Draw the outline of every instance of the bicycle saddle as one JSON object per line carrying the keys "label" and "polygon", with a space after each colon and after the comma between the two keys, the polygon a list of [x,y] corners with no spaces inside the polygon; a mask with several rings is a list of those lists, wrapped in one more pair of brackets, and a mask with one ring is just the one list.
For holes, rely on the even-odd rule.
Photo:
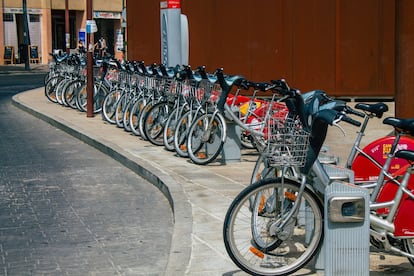
{"label": "bicycle saddle", "polygon": [[395,157],[400,158],[406,159],[407,160],[414,161],[414,151],[406,150],[401,150],[396,152]]}
{"label": "bicycle saddle", "polygon": [[406,119],[397,118],[393,117],[388,117],[383,120],[384,125],[385,124],[390,125],[396,128],[401,129],[410,133],[410,135],[414,135],[414,118]]}
{"label": "bicycle saddle", "polygon": [[66,54],[60,55],[62,56],[56,55],[56,61],[59,63],[63,62],[64,60],[68,59],[69,55],[65,53]]}
{"label": "bicycle saddle", "polygon": [[385,104],[381,102],[379,103],[372,104],[364,103],[357,103],[355,106],[356,109],[358,109],[369,112],[373,114],[378,118],[380,118],[382,117],[384,112],[388,111],[388,106]]}
{"label": "bicycle saddle", "polygon": [[175,69],[174,67],[167,67],[163,64],[160,64],[159,68],[161,71],[164,77],[173,78],[175,75],[176,74]]}

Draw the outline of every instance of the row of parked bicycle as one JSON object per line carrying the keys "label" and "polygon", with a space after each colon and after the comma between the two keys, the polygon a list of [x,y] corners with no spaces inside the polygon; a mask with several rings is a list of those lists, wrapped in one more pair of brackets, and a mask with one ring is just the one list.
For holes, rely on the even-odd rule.
{"label": "row of parked bicycle", "polygon": [[[156,145],[163,146],[168,150],[175,150],[180,157],[189,157],[194,163],[204,165],[214,161],[221,152],[227,137],[227,122],[231,121],[241,126],[240,142],[244,147],[257,148],[262,152],[265,146],[266,130],[278,120],[284,119],[287,110],[285,104],[275,102],[276,92],[261,98],[257,97],[258,92],[272,91],[276,84],[266,83],[256,83],[240,78],[234,81],[220,69],[213,73],[208,73],[205,67],[199,67],[194,71],[188,66],[179,66],[172,68],[154,64],[146,65],[142,62],[128,62],[121,64],[116,60],[107,58],[98,62],[94,83],[94,113],[100,112],[105,120]],[[49,100],[84,111],[86,111],[87,94],[86,90],[85,63],[80,55],[55,56],[55,61],[45,82],[45,93]],[[230,94],[231,90],[227,88],[232,81],[237,88],[235,93]],[[253,96],[242,96],[241,91],[253,90]]]}
{"label": "row of parked bicycle", "polygon": [[[226,139],[228,121],[237,124],[242,131],[241,140],[244,145],[258,149],[258,158],[252,173],[250,184],[235,197],[226,214],[223,230],[223,237],[226,249],[233,262],[245,271],[253,275],[289,275],[305,266],[320,250],[324,235],[324,194],[327,186],[340,179],[356,184],[370,193],[369,214],[371,244],[380,250],[405,256],[414,265],[414,222],[412,212],[414,205],[414,178],[410,179],[414,166],[414,119],[389,117],[384,119],[383,123],[390,126],[390,132],[395,129],[395,135],[381,137],[364,147],[360,147],[368,122],[374,118],[382,118],[388,107],[383,103],[360,103],[351,108],[346,102],[334,99],[321,89],[304,93],[290,87],[284,79],[265,82],[252,82],[240,76],[226,76],[221,68],[209,74],[204,66],[193,70],[188,66],[179,66],[172,68],[154,64],[146,65],[142,62],[127,62],[124,66],[113,60],[104,59],[95,77],[94,100],[95,112],[101,112],[104,119],[169,150],[174,150],[181,156],[189,156],[195,164],[207,164],[217,158]],[[83,110],[86,105],[85,76],[74,72],[82,72],[82,61],[76,57],[57,58],[45,85],[46,96],[53,101]],[[340,122],[346,122],[360,128],[345,167],[334,166],[336,158],[321,153],[329,126],[339,126]],[[71,70],[66,68],[71,62],[78,69]],[[248,96],[242,96],[244,91],[249,91]],[[362,124],[353,117],[362,118]],[[68,83],[65,90],[61,82]]]}

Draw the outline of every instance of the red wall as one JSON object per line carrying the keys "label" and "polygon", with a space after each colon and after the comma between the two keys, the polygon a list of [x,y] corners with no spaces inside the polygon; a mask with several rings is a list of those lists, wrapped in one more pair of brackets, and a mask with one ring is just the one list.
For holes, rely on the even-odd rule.
{"label": "red wall", "polygon": [[[207,1],[193,0],[181,0],[182,13],[186,15],[189,23],[190,55],[189,63],[193,66],[205,65],[210,72],[221,66],[228,74],[239,74],[254,81],[267,81],[271,79],[286,78],[291,85],[303,91],[314,89],[324,89],[331,95],[354,97],[394,97],[395,82],[395,0],[262,0],[258,2],[247,0],[211,0]],[[127,22],[128,60],[143,60],[147,63],[160,62],[160,0],[128,0],[127,5]]]}

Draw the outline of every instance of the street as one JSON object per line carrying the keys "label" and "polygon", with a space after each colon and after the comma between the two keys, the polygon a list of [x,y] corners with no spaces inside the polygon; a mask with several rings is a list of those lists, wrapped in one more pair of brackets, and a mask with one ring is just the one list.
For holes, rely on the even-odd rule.
{"label": "street", "polygon": [[136,275],[161,274],[165,269],[170,251],[173,222],[171,209],[165,197],[157,188],[109,157],[62,131],[26,113],[12,105],[10,97],[19,92],[43,86],[43,74],[0,74],[0,275]]}

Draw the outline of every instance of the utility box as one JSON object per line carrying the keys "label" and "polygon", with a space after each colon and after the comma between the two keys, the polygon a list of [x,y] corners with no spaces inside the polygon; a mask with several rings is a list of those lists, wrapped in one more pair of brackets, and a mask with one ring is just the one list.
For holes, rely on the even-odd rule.
{"label": "utility box", "polygon": [[325,234],[323,250],[325,269],[325,276],[334,276],[338,275],[345,276],[360,276],[369,275],[369,249],[370,245],[369,238],[369,194],[368,190],[349,183],[335,181],[325,189]]}
{"label": "utility box", "polygon": [[188,21],[186,16],[181,13],[181,5],[180,0],[166,0],[160,2],[160,10],[161,42],[161,60],[164,65],[172,67],[177,65],[188,64],[189,55],[188,36]]}

